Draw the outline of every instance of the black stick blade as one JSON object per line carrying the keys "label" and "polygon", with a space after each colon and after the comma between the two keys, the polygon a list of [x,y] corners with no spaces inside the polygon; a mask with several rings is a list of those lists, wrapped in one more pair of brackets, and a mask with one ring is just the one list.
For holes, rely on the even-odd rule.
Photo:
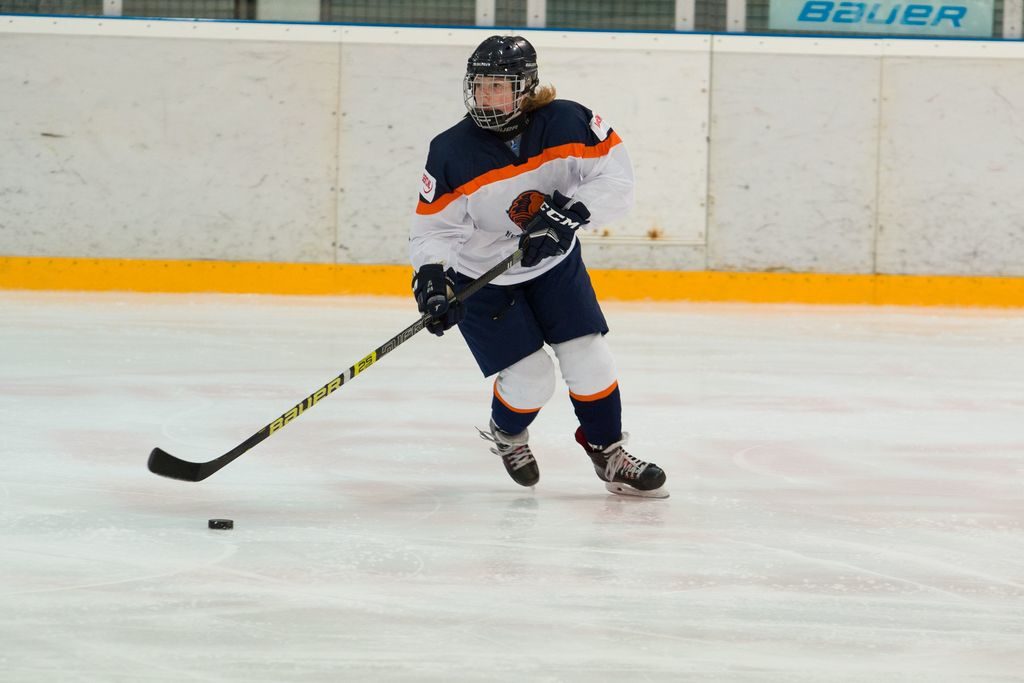
{"label": "black stick blade", "polygon": [[157,447],[152,450],[148,460],[148,469],[155,474],[166,477],[186,481],[197,482],[209,475],[202,472],[202,463],[195,463],[182,460]]}

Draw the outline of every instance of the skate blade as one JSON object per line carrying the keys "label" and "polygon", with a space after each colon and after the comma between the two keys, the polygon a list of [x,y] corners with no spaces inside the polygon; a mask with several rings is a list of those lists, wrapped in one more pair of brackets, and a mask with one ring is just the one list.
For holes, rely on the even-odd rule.
{"label": "skate blade", "polygon": [[643,491],[627,485],[619,483],[606,483],[605,488],[611,493],[619,495],[652,498],[668,498],[670,494],[668,490],[663,486],[657,489],[647,491]]}

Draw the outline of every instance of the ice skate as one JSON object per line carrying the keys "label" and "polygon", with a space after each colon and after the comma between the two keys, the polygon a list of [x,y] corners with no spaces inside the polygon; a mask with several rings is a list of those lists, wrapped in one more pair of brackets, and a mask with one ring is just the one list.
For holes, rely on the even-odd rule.
{"label": "ice skate", "polygon": [[491,419],[489,426],[489,431],[478,430],[482,438],[495,444],[489,451],[501,457],[507,472],[515,482],[523,486],[534,486],[539,480],[539,468],[528,444],[528,430],[523,430],[520,434],[512,435],[499,429]]}
{"label": "ice skate", "polygon": [[664,487],[666,476],[663,470],[655,464],[645,462],[626,452],[623,447],[628,439],[628,433],[623,432],[619,441],[606,446],[599,447],[588,443],[580,426],[575,433],[576,441],[583,447],[591,459],[598,477],[603,480],[608,491],[615,494],[657,498],[666,498],[670,494]]}

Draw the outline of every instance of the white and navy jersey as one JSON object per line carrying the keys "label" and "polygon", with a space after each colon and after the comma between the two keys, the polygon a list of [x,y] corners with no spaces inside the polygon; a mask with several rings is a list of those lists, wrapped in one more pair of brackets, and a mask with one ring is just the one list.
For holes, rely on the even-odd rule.
{"label": "white and navy jersey", "polygon": [[[587,228],[597,229],[624,216],[632,206],[634,179],[631,163],[621,139],[602,118],[580,104],[565,100],[556,100],[530,114],[531,120],[521,136],[518,155],[495,134],[479,129],[468,117],[432,140],[410,237],[410,259],[415,270],[428,263],[441,263],[475,279],[516,250],[525,223],[539,209],[542,198],[556,190],[583,203],[592,212]],[[511,285],[537,277],[564,260],[565,255],[544,259],[531,269],[516,265],[493,282],[499,285]]]}

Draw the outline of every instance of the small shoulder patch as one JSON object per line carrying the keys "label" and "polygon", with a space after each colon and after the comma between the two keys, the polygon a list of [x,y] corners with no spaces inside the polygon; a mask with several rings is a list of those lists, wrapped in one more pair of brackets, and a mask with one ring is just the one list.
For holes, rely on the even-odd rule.
{"label": "small shoulder patch", "polygon": [[607,122],[599,115],[595,113],[591,119],[590,124],[591,129],[600,141],[604,141],[609,134],[611,129]]}
{"label": "small shoulder patch", "polygon": [[420,194],[428,202],[433,201],[436,190],[436,180],[428,171],[424,170],[422,177]]}

